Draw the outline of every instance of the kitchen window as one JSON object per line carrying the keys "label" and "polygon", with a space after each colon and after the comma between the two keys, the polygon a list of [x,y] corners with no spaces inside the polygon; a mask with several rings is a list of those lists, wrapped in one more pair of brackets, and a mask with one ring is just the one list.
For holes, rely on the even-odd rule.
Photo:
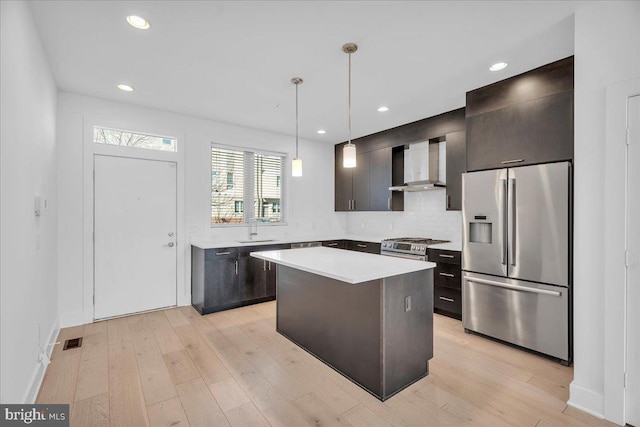
{"label": "kitchen window", "polygon": [[282,212],[283,176],[284,154],[258,151],[219,146],[212,144],[211,151],[211,226],[248,224],[252,218],[263,224],[283,224]]}

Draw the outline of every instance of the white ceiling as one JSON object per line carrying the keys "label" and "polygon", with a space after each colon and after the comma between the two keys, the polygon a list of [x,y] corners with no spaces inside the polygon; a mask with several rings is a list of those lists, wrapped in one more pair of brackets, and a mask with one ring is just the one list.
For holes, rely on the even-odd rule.
{"label": "white ceiling", "polygon": [[[465,92],[573,54],[573,12],[589,2],[573,1],[467,1],[463,2],[443,1],[253,1],[40,1],[29,2],[36,24],[61,90],[288,134],[295,134],[295,87],[289,80],[296,75],[305,79],[299,90],[301,137],[334,143],[347,140],[347,86],[348,56],[340,48],[346,42],[356,42],[360,49],[352,56],[353,114],[353,138],[465,106]],[[151,22],[152,28],[146,32],[132,28],[124,20],[129,13],[143,16]],[[487,67],[500,60],[511,64],[505,71],[491,73]],[[114,86],[125,82],[137,88],[134,93],[124,93]],[[378,105],[389,105],[388,113],[376,112]],[[326,136],[315,133],[320,128],[326,129]]]}

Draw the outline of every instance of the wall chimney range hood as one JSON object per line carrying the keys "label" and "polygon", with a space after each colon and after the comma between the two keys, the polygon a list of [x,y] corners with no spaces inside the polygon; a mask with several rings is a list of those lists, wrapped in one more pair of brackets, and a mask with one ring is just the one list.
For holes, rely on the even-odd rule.
{"label": "wall chimney range hood", "polygon": [[441,142],[431,143],[428,141],[412,144],[404,150],[404,178],[405,184],[396,186],[389,187],[389,191],[397,191],[412,192],[442,189],[446,187],[444,180],[445,174],[445,163],[446,142]]}

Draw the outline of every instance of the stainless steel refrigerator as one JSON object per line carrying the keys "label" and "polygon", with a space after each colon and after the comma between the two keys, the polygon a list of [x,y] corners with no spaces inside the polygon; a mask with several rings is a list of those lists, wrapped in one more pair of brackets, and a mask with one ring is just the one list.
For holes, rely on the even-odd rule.
{"label": "stainless steel refrigerator", "polygon": [[567,162],[546,164],[467,173],[463,174],[463,325],[466,330],[483,334],[555,357],[567,365],[571,360],[570,312],[571,296],[571,164]]}

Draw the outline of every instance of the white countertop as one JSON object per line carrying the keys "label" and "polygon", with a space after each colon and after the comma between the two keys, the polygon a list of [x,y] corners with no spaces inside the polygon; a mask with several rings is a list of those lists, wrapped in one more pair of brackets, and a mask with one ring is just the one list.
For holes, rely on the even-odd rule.
{"label": "white countertop", "polygon": [[324,247],[306,248],[255,252],[251,252],[251,256],[311,273],[353,284],[434,268],[436,264],[431,262],[411,260],[407,259]]}
{"label": "white countertop", "polygon": [[289,243],[322,241],[335,240],[340,240],[344,239],[349,240],[376,243],[380,243],[385,237],[372,236],[350,235],[324,235],[320,236],[316,235],[280,238],[266,241],[264,241],[259,237],[251,241],[245,239],[233,241],[193,239],[190,245],[203,249],[226,248],[284,244]]}
{"label": "white countertop", "polygon": [[439,249],[446,250],[457,251],[461,252],[462,250],[462,246],[461,242],[450,242],[446,243],[443,243],[431,245],[430,244],[429,248]]}

